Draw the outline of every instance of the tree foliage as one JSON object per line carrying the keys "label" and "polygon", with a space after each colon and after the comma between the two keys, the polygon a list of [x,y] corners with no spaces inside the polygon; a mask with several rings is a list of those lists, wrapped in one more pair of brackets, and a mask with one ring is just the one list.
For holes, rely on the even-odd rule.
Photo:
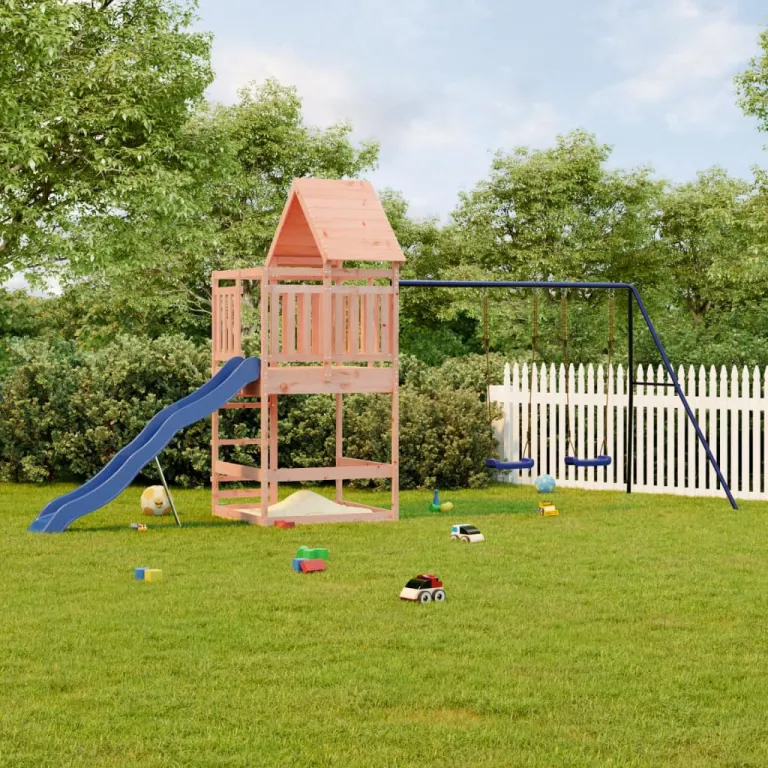
{"label": "tree foliage", "polygon": [[651,178],[650,169],[642,168],[631,171],[610,170],[606,167],[611,148],[597,143],[593,136],[580,130],[558,137],[555,147],[541,150],[519,147],[510,154],[497,154],[493,162],[489,179],[479,183],[473,191],[462,195],[453,216],[462,261],[494,274],[498,279],[625,280],[642,283],[656,259],[652,213],[656,210],[661,184]]}
{"label": "tree foliage", "polygon": [[183,131],[183,144],[191,157],[197,158],[174,192],[183,204],[162,214],[152,204],[138,208],[129,228],[99,227],[98,246],[109,253],[103,269],[93,270],[86,279],[79,278],[67,287],[77,305],[91,307],[93,326],[104,320],[111,324],[125,323],[147,328],[170,324],[173,329],[207,338],[210,331],[210,274],[213,270],[258,266],[264,261],[291,183],[294,177],[351,178],[375,167],[379,146],[369,141],[356,145],[350,140],[351,126],[342,123],[323,130],[307,124],[302,115],[301,102],[294,89],[269,81],[240,91],[240,100],[234,105],[204,105],[192,117]]}
{"label": "tree foliage", "polygon": [[189,29],[194,19],[192,6],[162,0],[101,0],[90,2],[7,0],[0,7],[0,267],[4,275],[16,270],[49,276],[59,266],[78,273],[111,256],[105,232],[131,230],[135,209],[153,207],[161,214],[184,204],[175,193],[179,178],[195,167],[182,136],[192,107],[198,103],[211,80],[209,36]]}
{"label": "tree foliage", "polygon": [[758,120],[759,130],[768,131],[768,28],[761,33],[759,40],[760,52],[752,59],[748,68],[736,77],[736,82],[739,105],[747,115],[754,117]]}

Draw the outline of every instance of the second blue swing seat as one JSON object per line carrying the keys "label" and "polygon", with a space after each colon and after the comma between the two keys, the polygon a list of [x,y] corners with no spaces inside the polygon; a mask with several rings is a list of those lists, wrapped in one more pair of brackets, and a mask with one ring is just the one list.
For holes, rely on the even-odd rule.
{"label": "second blue swing seat", "polygon": [[535,462],[533,458],[522,458],[517,461],[513,461],[507,462],[495,459],[487,459],[485,463],[487,467],[499,471],[522,470],[534,468]]}
{"label": "second blue swing seat", "polygon": [[573,456],[565,456],[565,464],[569,466],[592,468],[593,467],[602,467],[609,466],[613,459],[607,455],[601,455],[591,459],[583,459]]}

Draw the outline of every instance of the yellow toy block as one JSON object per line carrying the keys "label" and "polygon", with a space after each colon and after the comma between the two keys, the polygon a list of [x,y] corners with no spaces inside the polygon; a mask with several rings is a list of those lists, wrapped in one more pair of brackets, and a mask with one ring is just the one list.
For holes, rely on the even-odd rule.
{"label": "yellow toy block", "polygon": [[146,569],[144,572],[144,581],[151,582],[163,582],[163,571],[160,569]]}
{"label": "yellow toy block", "polygon": [[558,516],[559,512],[556,508],[552,502],[539,502],[538,513],[544,516]]}

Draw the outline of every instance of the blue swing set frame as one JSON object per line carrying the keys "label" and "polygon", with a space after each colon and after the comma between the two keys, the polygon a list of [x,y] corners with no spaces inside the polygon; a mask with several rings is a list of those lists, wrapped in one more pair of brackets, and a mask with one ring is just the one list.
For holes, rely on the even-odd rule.
{"label": "blue swing set frame", "polygon": [[[672,382],[660,386],[671,386],[679,398],[722,488],[735,511],[738,507],[728,484],[684,393],[655,327],[636,287],[629,283],[598,282],[518,281],[402,280],[398,283],[402,287],[457,288],[578,289],[626,291],[628,298],[628,364],[629,394],[627,428],[625,444],[626,492],[631,494],[634,465],[634,388],[647,382],[635,380],[634,361],[634,307],[636,303]],[[526,458],[516,462],[503,462],[488,459],[487,465],[499,470],[530,469],[534,464],[534,459]],[[610,456],[599,456],[593,459],[565,458],[566,464],[584,467],[602,467],[611,464]]]}

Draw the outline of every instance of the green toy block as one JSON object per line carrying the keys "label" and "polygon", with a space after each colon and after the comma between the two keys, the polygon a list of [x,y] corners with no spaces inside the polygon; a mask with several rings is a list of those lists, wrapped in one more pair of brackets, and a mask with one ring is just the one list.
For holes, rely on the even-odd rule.
{"label": "green toy block", "polygon": [[310,548],[306,546],[301,546],[297,551],[296,558],[315,559],[329,560],[329,550],[326,548]]}

